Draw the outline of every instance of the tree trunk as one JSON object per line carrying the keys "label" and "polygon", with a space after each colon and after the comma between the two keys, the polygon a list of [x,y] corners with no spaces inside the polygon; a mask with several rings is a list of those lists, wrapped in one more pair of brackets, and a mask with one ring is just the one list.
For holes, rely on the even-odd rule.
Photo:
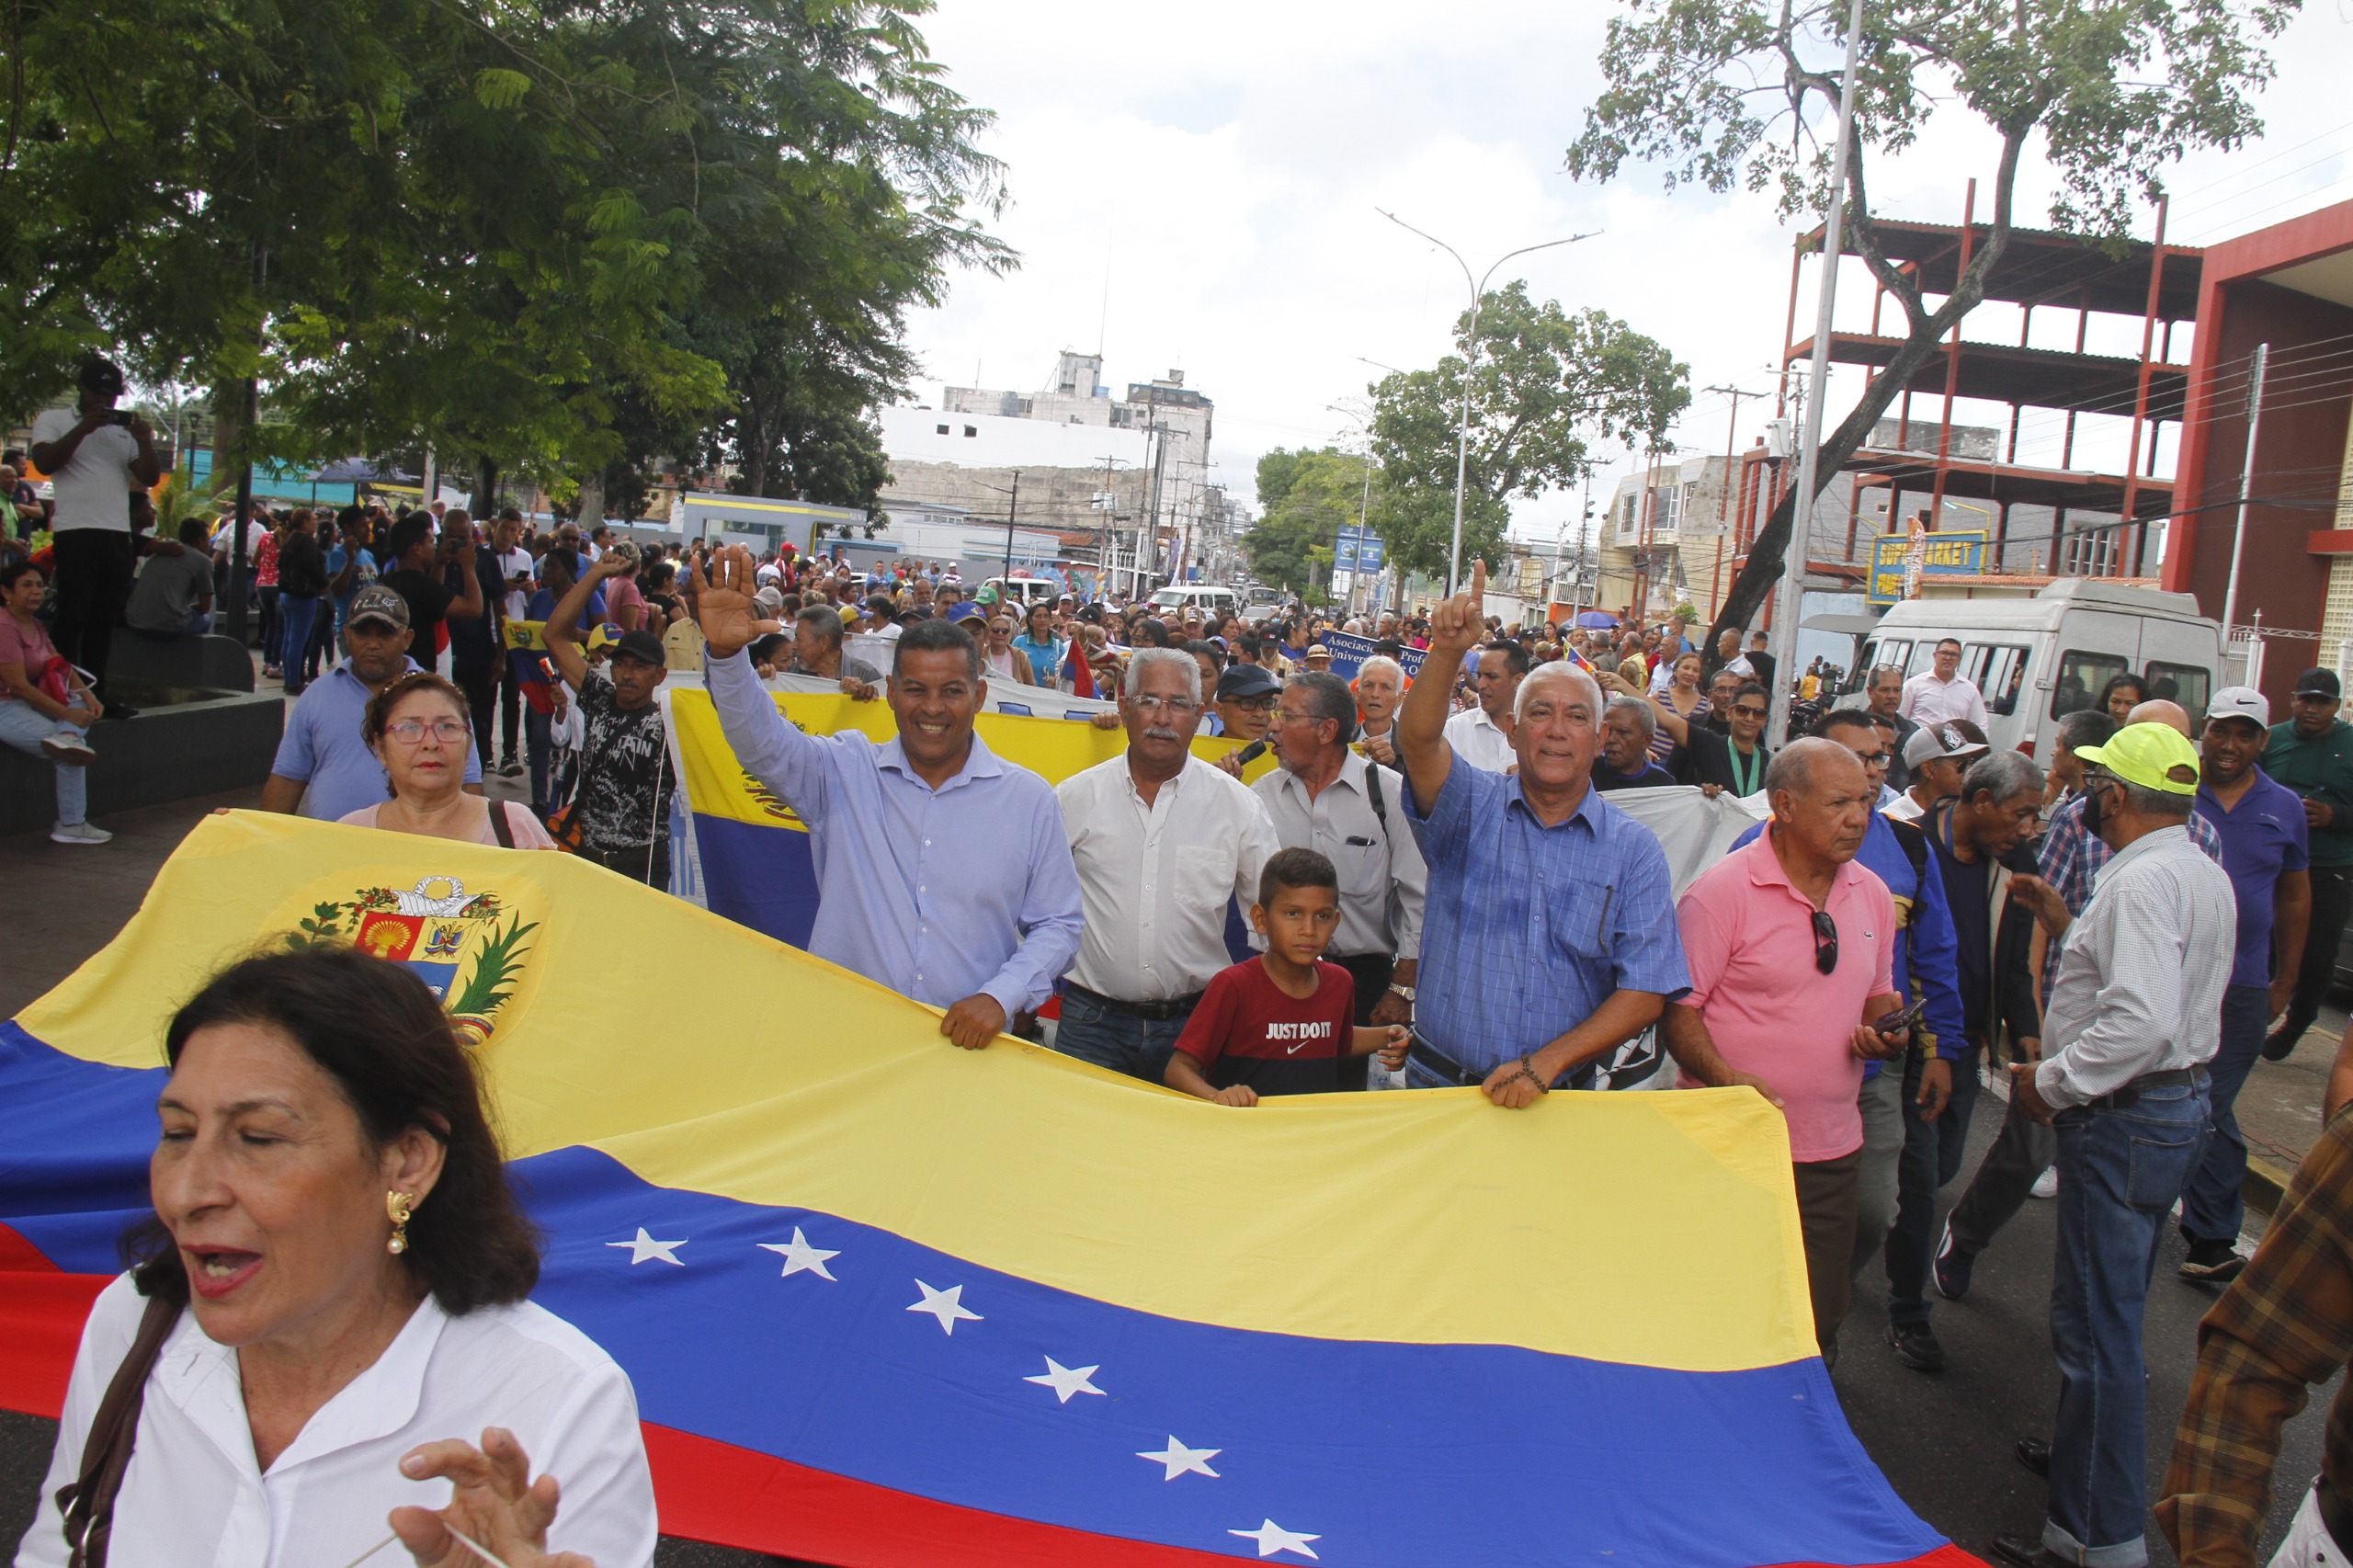
{"label": "tree trunk", "polygon": [[478,458],[471,510],[476,520],[487,520],[495,514],[501,466],[494,457],[484,454]]}
{"label": "tree trunk", "polygon": [[603,523],[605,516],[605,476],[602,468],[582,478],[576,500],[576,521],[584,538]]}

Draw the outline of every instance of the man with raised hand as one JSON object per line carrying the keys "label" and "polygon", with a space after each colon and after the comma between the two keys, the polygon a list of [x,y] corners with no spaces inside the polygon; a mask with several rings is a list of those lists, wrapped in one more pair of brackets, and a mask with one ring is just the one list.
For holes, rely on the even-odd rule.
{"label": "man with raised hand", "polygon": [[996,758],[972,729],[986,695],[977,646],[962,627],[939,619],[918,622],[894,642],[886,693],[898,734],[880,745],[854,730],[817,738],[803,733],[779,713],[743,652],[756,638],[783,629],[754,615],[752,553],[733,545],[713,554],[709,576],[696,569],[697,616],[706,642],[706,685],[728,741],[745,768],[791,805],[811,832],[821,899],[810,951],[945,1012],[940,1031],[961,1048],[981,1049],[1018,1014],[1038,1008],[1075,956],[1083,925],[1080,890],[1053,790],[1035,773]]}
{"label": "man with raised hand", "polygon": [[1448,698],[1465,654],[1481,642],[1485,566],[1475,562],[1467,592],[1437,607],[1426,664],[1400,710],[1396,743],[1406,782],[1404,812],[1428,868],[1415,1033],[1405,1071],[1409,1088],[1477,1084],[1497,1106],[1523,1108],[1555,1086],[1590,1083],[1596,1061],[1656,1021],[1666,1002],[1688,989],[1665,855],[1650,831],[1593,791],[1589,778],[1600,744],[1601,693],[1590,676],[1563,662],[1541,665],[1516,688],[1511,741],[1517,769],[1509,774],[1480,768],[1459,757],[1446,737]]}

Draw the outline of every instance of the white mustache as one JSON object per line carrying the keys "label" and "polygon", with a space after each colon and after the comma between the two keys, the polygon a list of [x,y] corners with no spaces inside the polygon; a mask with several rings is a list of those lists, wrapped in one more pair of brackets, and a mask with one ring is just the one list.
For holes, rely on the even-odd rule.
{"label": "white mustache", "polygon": [[1164,727],[1148,727],[1143,733],[1146,738],[1157,740],[1176,740],[1181,738],[1176,731]]}

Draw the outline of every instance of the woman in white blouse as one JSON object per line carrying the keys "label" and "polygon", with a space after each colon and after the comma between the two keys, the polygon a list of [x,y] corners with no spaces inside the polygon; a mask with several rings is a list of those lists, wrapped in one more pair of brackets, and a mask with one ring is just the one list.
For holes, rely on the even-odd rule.
{"label": "woman in white blouse", "polygon": [[217,1564],[217,1568],[386,1568],[408,1554],[426,1568],[477,1562],[468,1538],[513,1568],[645,1568],[656,1543],[656,1515],[633,1392],[624,1372],[581,1332],[527,1300],[540,1271],[535,1233],[512,1198],[470,1063],[435,998],[401,967],[337,947],[245,959],[219,975],[173,1017],[150,1190],[154,1214],[130,1244],[140,1263],[101,1292],[87,1321],[67,1392],[56,1452],[17,1568]]}

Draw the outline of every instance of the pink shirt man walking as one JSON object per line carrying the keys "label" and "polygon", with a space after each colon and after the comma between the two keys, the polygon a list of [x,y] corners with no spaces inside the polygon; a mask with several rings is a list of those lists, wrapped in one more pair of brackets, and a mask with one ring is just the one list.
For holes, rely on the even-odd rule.
{"label": "pink shirt man walking", "polygon": [[1898,1010],[1891,971],[1896,927],[1892,894],[1877,875],[1855,860],[1867,829],[1874,789],[1852,752],[1833,741],[1802,738],[1774,757],[1765,782],[1773,814],[1766,833],[1703,874],[1683,895],[1677,914],[1693,989],[1665,1009],[1662,1033],[1688,1085],[1752,1085],[1783,1110],[1788,1122],[1817,1341],[1825,1362],[1835,1363],[1837,1330],[1850,1302],[1849,1270],[1857,1223],[1863,1130],[1857,1103],[1865,1059],[1900,1054],[1909,1031],[1882,1035],[1872,1023]]}

